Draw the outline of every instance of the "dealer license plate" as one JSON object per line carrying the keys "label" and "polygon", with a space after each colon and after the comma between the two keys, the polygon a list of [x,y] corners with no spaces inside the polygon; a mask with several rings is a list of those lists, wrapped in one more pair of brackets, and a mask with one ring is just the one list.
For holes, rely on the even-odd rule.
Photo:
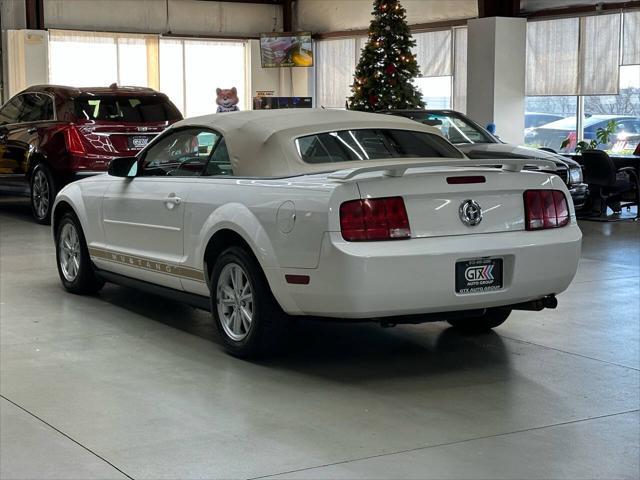
{"label": "dealer license plate", "polygon": [[130,136],[128,139],[128,145],[130,149],[135,150],[139,150],[144,148],[148,143],[151,137],[149,136]]}
{"label": "dealer license plate", "polygon": [[467,294],[498,290],[503,287],[503,259],[499,258],[483,258],[471,260],[456,262],[456,276],[455,280],[457,293]]}

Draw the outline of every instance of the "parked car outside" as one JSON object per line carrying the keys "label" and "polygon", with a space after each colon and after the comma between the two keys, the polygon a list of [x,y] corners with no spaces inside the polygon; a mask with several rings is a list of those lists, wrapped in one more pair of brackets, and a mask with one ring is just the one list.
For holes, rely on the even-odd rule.
{"label": "parked car outside", "polygon": [[0,191],[30,195],[33,215],[38,223],[49,224],[51,211],[57,191],[68,183],[82,177],[105,172],[112,158],[136,154],[154,137],[172,123],[182,119],[182,115],[165,95],[151,89],[135,87],[81,88],[47,85],[32,86],[14,96],[0,108]]}
{"label": "parked car outside", "polygon": [[553,114],[536,112],[525,112],[525,133],[531,129],[559,120],[563,119],[565,116],[557,114]]}
{"label": "parked car outside", "polygon": [[465,115],[459,112],[451,110],[392,110],[379,112],[383,113],[402,116],[440,129],[444,136],[471,159],[502,158],[541,159],[553,161],[556,166],[555,171],[549,171],[558,175],[568,187],[576,209],[580,210],[585,204],[589,196],[588,187],[583,181],[582,168],[578,163],[553,152],[505,143]]}
{"label": "parked car outside", "polygon": [[[630,145],[640,133],[640,117],[634,116],[608,115],[590,115],[583,120],[584,140],[588,142],[596,138],[596,133],[599,128],[605,128],[612,119],[617,122],[617,129],[612,136],[610,142],[599,146],[600,149],[609,150],[613,148],[634,150]],[[525,144],[549,148],[559,151],[572,152],[575,147],[576,133],[576,116],[562,119],[533,129],[525,134]],[[560,147],[563,141],[569,137],[575,139],[563,151]]]}
{"label": "parked car outside", "polygon": [[358,112],[319,110],[240,111],[179,121],[151,142],[136,158],[113,159],[108,175],[96,176],[67,185],[58,195],[52,212],[57,264],[62,285],[72,293],[96,292],[108,281],[141,288],[210,309],[225,347],[235,355],[249,356],[271,351],[288,328],[289,315],[350,319],[368,319],[387,324],[447,320],[457,328],[480,332],[501,325],[513,309],[539,310],[557,305],[555,296],[566,289],[575,275],[580,254],[581,234],[567,188],[555,174],[521,170],[527,164],[554,166],[547,160],[497,159],[469,160],[433,128],[403,118]]}

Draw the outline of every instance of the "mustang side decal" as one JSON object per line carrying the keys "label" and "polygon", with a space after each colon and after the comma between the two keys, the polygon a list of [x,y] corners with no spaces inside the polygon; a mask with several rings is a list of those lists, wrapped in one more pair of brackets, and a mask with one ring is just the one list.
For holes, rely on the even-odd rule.
{"label": "mustang side decal", "polygon": [[104,249],[90,247],[88,250],[91,257],[133,267],[177,277],[200,282],[205,282],[204,272],[193,268],[173,265],[145,258],[108,250]]}

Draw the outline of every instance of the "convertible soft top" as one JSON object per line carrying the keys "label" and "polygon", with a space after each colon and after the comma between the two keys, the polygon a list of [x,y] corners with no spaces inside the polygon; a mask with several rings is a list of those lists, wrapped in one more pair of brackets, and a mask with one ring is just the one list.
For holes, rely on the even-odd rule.
{"label": "convertible soft top", "polygon": [[[295,144],[295,138],[311,134],[350,129],[376,128],[409,130],[441,135],[440,130],[400,117],[360,112],[337,110],[311,109],[288,109],[282,110],[243,111],[209,115],[185,119],[173,125],[172,129],[188,126],[202,126],[214,129],[224,136],[230,153],[233,170],[236,175],[258,177],[283,177],[322,172],[344,167],[344,165],[328,164],[308,164],[303,162],[298,153]],[[373,160],[365,162],[373,164],[394,162]]]}

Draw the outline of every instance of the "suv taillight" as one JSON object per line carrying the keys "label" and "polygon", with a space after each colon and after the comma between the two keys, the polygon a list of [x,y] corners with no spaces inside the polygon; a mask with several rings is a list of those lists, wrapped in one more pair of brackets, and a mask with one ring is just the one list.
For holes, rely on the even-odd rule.
{"label": "suv taillight", "polygon": [[566,198],[563,192],[556,190],[526,190],[524,194],[525,218],[525,225],[527,230],[536,230],[554,228],[565,226],[569,223],[569,212]]}
{"label": "suv taillight", "polygon": [[81,155],[85,153],[85,149],[79,132],[74,125],[69,125],[64,129],[66,147],[68,152],[72,154],[79,154]]}
{"label": "suv taillight", "polygon": [[387,198],[352,200],[344,203],[340,206],[340,225],[343,238],[348,241],[374,241],[407,239],[411,237],[411,232],[405,206],[402,197],[389,197]]}

